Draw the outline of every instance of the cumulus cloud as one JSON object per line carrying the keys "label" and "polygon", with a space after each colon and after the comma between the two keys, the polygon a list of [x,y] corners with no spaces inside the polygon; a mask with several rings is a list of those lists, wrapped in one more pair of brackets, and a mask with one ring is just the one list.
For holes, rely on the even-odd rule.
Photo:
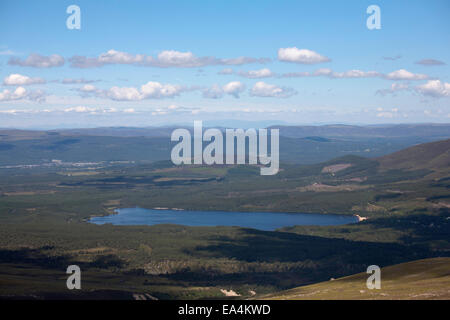
{"label": "cumulus cloud", "polygon": [[245,85],[242,83],[238,81],[233,81],[221,86],[215,84],[210,87],[203,90],[203,97],[206,98],[217,99],[222,98],[224,94],[228,94],[231,95],[236,98],[239,98],[241,93],[245,90]]}
{"label": "cumulus cloud", "polygon": [[409,85],[406,83],[392,83],[390,88],[386,89],[381,89],[376,91],[376,94],[384,96],[388,94],[394,94],[399,91],[409,90]]}
{"label": "cumulus cloud", "polygon": [[0,110],[0,113],[12,115],[23,114],[30,114],[47,113],[52,112],[51,110],[47,109],[40,110],[30,109],[10,109],[6,110]]}
{"label": "cumulus cloud", "polygon": [[296,72],[286,73],[281,75],[282,78],[303,77],[317,77],[321,76],[326,77],[337,79],[358,78],[377,78],[375,77],[383,78],[389,80],[406,80],[410,81],[415,80],[421,80],[428,79],[430,76],[423,74],[416,74],[408,71],[404,69],[397,70],[387,74],[383,74],[376,71],[364,71],[356,69],[346,71],[342,72],[336,72],[328,68],[322,68],[312,72]]}
{"label": "cumulus cloud", "polygon": [[223,90],[224,92],[233,96],[236,98],[239,98],[240,93],[242,93],[245,89],[245,85],[242,83],[238,81],[232,81],[234,82],[230,82],[223,86]]}
{"label": "cumulus cloud", "polygon": [[291,88],[284,88],[280,87],[260,81],[260,82],[255,83],[253,87],[251,88],[250,93],[252,96],[265,97],[269,97],[286,98],[296,94],[297,92]]}
{"label": "cumulus cloud", "polygon": [[424,84],[416,86],[416,90],[420,93],[424,95],[440,98],[438,97],[446,97],[450,96],[450,83],[442,82],[439,80],[431,80],[429,81],[428,81]]}
{"label": "cumulus cloud", "polygon": [[30,91],[20,86],[13,91],[6,89],[1,92],[0,93],[0,101],[4,101],[25,100],[23,99],[41,102],[45,100],[45,96],[43,92],[39,90],[34,91]]}
{"label": "cumulus cloud", "polygon": [[87,84],[80,88],[80,91],[85,92],[93,92],[97,90],[97,89],[94,85],[88,84]]}
{"label": "cumulus cloud", "polygon": [[445,65],[446,63],[442,61],[433,59],[423,59],[414,63],[426,66],[432,66]]}
{"label": "cumulus cloud", "polygon": [[303,64],[314,64],[332,61],[329,58],[311,50],[305,49],[299,49],[296,47],[291,47],[289,48],[280,48],[278,51],[278,60],[286,62],[298,63]]}
{"label": "cumulus cloud", "polygon": [[428,76],[424,74],[415,74],[408,71],[404,69],[401,69],[394,71],[385,75],[385,78],[391,80],[423,80],[428,78]]}
{"label": "cumulus cloud", "polygon": [[182,68],[192,68],[213,65],[240,65],[254,63],[266,63],[271,59],[263,58],[241,57],[229,59],[222,59],[210,56],[202,57],[197,57],[191,52],[183,52],[172,50],[166,50],[161,52],[155,57],[143,54],[132,54],[111,49],[105,53],[103,53],[96,57],[74,56],[69,59],[72,67],[81,68],[88,68],[99,67],[110,64],[123,64],[165,68],[173,67]]}
{"label": "cumulus cloud", "polygon": [[151,82],[151,81],[141,86],[141,92],[143,96],[143,99],[152,98],[168,98],[178,96],[183,89],[182,87],[178,85],[166,84],[162,84],[158,82]]}
{"label": "cumulus cloud", "polygon": [[106,96],[105,92],[107,91],[100,89],[99,89],[95,86],[91,84],[86,84],[81,87],[77,89],[76,89],[80,94],[83,97],[85,97],[93,95],[99,97],[104,97]]}
{"label": "cumulus cloud", "polygon": [[100,54],[98,57],[92,58],[87,57],[83,56],[74,56],[69,59],[72,67],[81,68],[88,68],[99,67],[103,66],[107,64],[129,64],[142,63],[145,58],[143,55],[132,55],[128,53],[116,51],[117,50],[109,50],[108,52]]}
{"label": "cumulus cloud", "polygon": [[223,97],[223,90],[219,85],[215,84],[208,88],[204,89],[203,92],[203,97],[206,98],[214,99],[218,99]]}
{"label": "cumulus cloud", "polygon": [[379,77],[380,75],[381,74],[375,71],[367,71],[367,72],[359,70],[348,70],[350,71],[342,72],[333,72],[330,77],[337,78],[362,78]]}
{"label": "cumulus cloud", "polygon": [[140,91],[136,88],[132,87],[119,87],[115,86],[106,91],[105,94],[106,96],[113,100],[124,101],[133,101],[142,100],[143,96]]}
{"label": "cumulus cloud", "polygon": [[380,77],[383,75],[375,71],[364,71],[355,69],[343,72],[335,72],[331,69],[327,68],[320,68],[313,72],[294,72],[282,74],[281,77],[285,78],[302,77],[320,77],[320,76],[332,78],[361,78]]}
{"label": "cumulus cloud", "polygon": [[265,78],[274,76],[274,74],[271,70],[267,68],[264,68],[259,70],[243,71],[239,72],[239,75],[244,77],[252,79],[261,78]]}
{"label": "cumulus cloud", "polygon": [[87,113],[94,112],[98,109],[92,107],[82,106],[76,106],[74,107],[69,107],[64,109],[64,112],[70,112],[83,113]]}
{"label": "cumulus cloud", "polygon": [[92,95],[103,98],[107,98],[119,101],[138,101],[148,99],[156,99],[171,98],[179,95],[183,91],[188,90],[181,86],[169,84],[162,84],[158,82],[154,82],[150,81],[139,88],[131,87],[122,87],[114,86],[107,90],[99,89],[93,85],[87,84],[77,90],[83,95],[86,96]]}
{"label": "cumulus cloud", "polygon": [[9,65],[14,65],[27,67],[44,68],[59,67],[64,65],[65,61],[63,57],[59,55],[55,54],[48,56],[44,56],[34,53],[29,55],[26,59],[21,59],[17,57],[12,57],[8,62]]}
{"label": "cumulus cloud", "polygon": [[19,86],[37,84],[42,84],[46,81],[40,78],[32,78],[24,75],[18,74],[10,74],[9,76],[5,77],[3,81],[3,85],[10,86]]}

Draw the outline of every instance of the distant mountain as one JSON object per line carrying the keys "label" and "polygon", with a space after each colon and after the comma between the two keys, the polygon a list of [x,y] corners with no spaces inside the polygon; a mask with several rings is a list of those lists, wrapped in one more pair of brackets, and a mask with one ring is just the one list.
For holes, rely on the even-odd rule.
{"label": "distant mountain", "polygon": [[170,137],[171,133],[177,128],[173,127],[148,127],[144,128],[134,127],[101,127],[99,128],[87,128],[75,129],[55,130],[51,131],[58,133],[62,135],[74,135],[93,136],[128,137]]}
{"label": "distant mountain", "polygon": [[[105,128],[56,130],[46,131],[39,131],[6,129],[0,130],[0,165],[33,164],[50,161],[54,159],[70,162],[126,161],[147,161],[151,162],[170,159],[170,152],[175,143],[170,141],[170,135],[175,128],[163,127],[134,128],[130,127],[107,127]],[[405,127],[400,125],[383,129],[379,127],[356,127],[335,125],[337,126],[303,127],[280,127],[281,132],[280,143],[280,161],[284,163],[311,164],[322,162],[347,155],[355,155],[367,158],[380,157],[422,143],[450,138],[450,125],[422,125]],[[418,156],[423,157],[422,166],[429,160],[426,156],[430,157],[435,154],[429,150],[418,151],[417,155],[401,153],[384,158],[380,158],[382,168],[420,168],[419,164],[414,162]],[[448,150],[448,143],[442,143],[431,144],[429,148],[439,150]],[[437,165],[448,166],[448,152],[444,157],[435,160]],[[417,129],[413,132],[424,134],[421,136],[413,135],[409,130],[414,127]],[[398,133],[391,137],[386,133],[390,131]],[[290,132],[295,132],[298,137],[289,137]],[[380,136],[385,129],[385,137]],[[288,136],[284,135],[286,129]]]}
{"label": "distant mountain", "polygon": [[276,128],[280,129],[280,135],[282,136],[294,138],[304,138],[309,136],[336,137],[360,137],[383,138],[418,137],[432,137],[436,140],[438,140],[450,138],[450,124],[399,124],[391,125],[369,126],[363,126],[341,125],[334,125],[310,126],[273,126],[269,128]]}
{"label": "distant mountain", "polygon": [[450,286],[450,258],[434,258],[414,261],[386,267],[381,269],[381,289],[377,289],[369,290],[365,284],[369,275],[365,272],[329,281],[292,289],[258,298],[274,300],[319,300],[324,299],[329,300],[333,299],[348,300],[376,299],[391,300],[397,300],[406,299],[410,300],[437,299],[450,299],[450,292],[448,289]]}

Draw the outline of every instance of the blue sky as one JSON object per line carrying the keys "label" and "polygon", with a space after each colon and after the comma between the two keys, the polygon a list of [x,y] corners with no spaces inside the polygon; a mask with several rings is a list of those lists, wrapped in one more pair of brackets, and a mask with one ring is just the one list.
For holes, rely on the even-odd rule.
{"label": "blue sky", "polygon": [[[61,127],[126,126],[148,126],[204,120],[238,119],[248,121],[268,120],[299,124],[348,123],[359,124],[432,122],[450,122],[450,81],[449,76],[450,50],[450,1],[438,1],[230,1],[97,1],[1,1],[0,9],[0,127],[47,128]],[[66,8],[74,3],[81,9],[81,30],[69,30],[66,26]],[[381,11],[381,30],[369,30],[366,25],[368,5],[377,4]]]}

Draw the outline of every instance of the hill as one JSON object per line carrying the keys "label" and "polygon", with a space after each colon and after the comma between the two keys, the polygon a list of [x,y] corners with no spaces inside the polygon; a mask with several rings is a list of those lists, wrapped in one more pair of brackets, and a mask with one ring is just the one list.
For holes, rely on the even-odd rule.
{"label": "hill", "polygon": [[410,170],[425,169],[435,169],[433,170],[448,169],[450,166],[450,139],[417,145],[382,157],[377,159],[380,164],[380,169],[406,169]]}
{"label": "hill", "polygon": [[308,300],[312,299],[316,300],[329,299],[349,300],[372,299],[396,300],[403,299],[450,299],[450,258],[435,258],[419,260],[386,267],[381,269],[381,289],[368,290],[366,286],[366,281],[369,275],[365,272],[341,278],[334,280],[296,288],[261,297],[263,299],[286,300]]}

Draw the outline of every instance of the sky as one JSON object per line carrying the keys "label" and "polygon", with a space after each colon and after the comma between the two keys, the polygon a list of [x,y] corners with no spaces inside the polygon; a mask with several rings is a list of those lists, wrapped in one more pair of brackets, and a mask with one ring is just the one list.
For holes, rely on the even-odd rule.
{"label": "sky", "polygon": [[[101,0],[41,1],[1,0],[0,5],[0,127],[45,129],[52,128],[121,126],[153,126],[191,123],[195,120],[214,121],[228,120],[257,121],[310,125],[341,123],[347,124],[450,123],[450,2],[446,0],[371,1],[357,0],[335,1],[234,1],[125,1]],[[80,29],[68,28],[67,21],[74,23],[66,9],[75,4],[80,10]],[[366,12],[370,5],[379,6],[379,29],[369,29],[367,24],[374,12]]]}

